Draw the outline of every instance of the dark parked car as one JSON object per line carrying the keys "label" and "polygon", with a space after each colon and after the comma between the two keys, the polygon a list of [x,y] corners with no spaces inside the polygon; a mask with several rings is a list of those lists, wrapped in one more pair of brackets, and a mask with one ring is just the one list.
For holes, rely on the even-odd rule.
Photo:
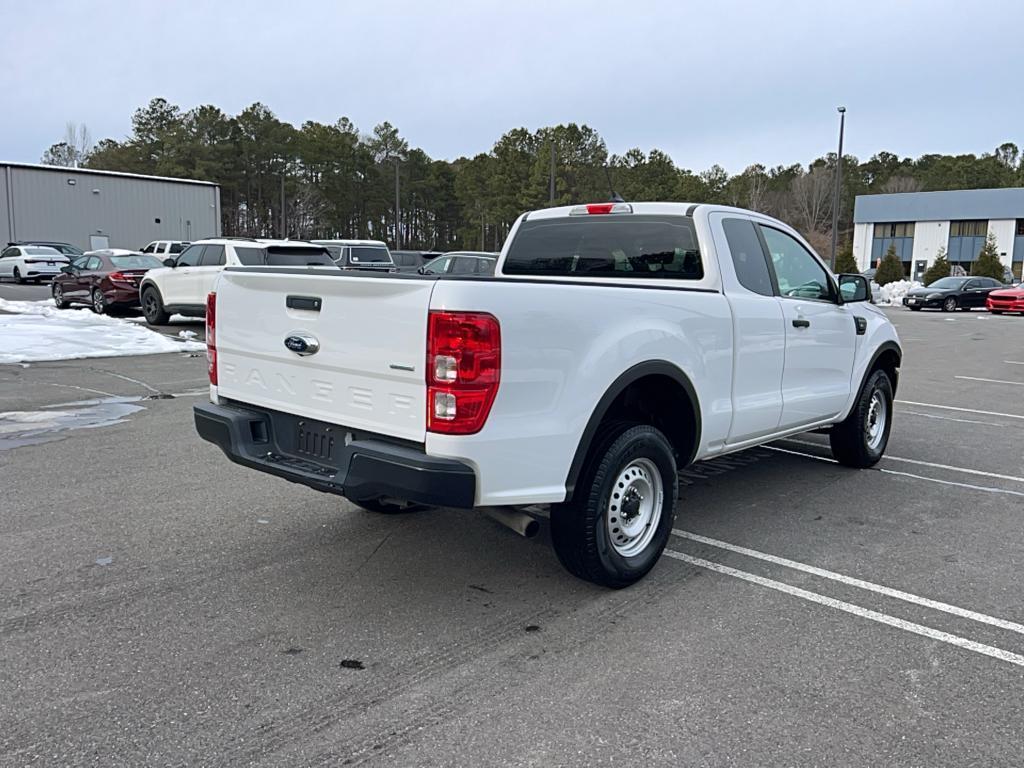
{"label": "dark parked car", "polygon": [[925,308],[936,308],[949,312],[959,309],[969,310],[976,307],[980,308],[985,307],[987,297],[990,292],[1004,287],[1002,283],[992,278],[984,277],[944,277],[927,286],[909,291],[902,301],[904,305],[915,311]]}
{"label": "dark parked car", "polygon": [[83,250],[78,247],[67,243],[56,241],[44,241],[34,240],[32,241],[24,241],[10,242],[8,246],[37,246],[53,248],[63,255],[70,257],[79,256],[83,254]]}
{"label": "dark parked car", "polygon": [[139,306],[139,281],[149,269],[163,267],[162,262],[157,257],[139,252],[115,249],[88,252],[76,258],[68,265],[61,268],[61,273],[53,279],[51,290],[56,307],[63,309],[75,303],[89,305],[95,313],[101,314],[115,307],[126,308]]}
{"label": "dark parked car", "polygon": [[442,252],[424,251],[416,251],[404,250],[402,251],[391,251],[391,255],[395,265],[399,272],[416,272],[432,260],[442,255]]}
{"label": "dark parked car", "polygon": [[419,269],[420,274],[487,275],[494,275],[498,254],[491,252],[456,251],[447,253],[431,261]]}

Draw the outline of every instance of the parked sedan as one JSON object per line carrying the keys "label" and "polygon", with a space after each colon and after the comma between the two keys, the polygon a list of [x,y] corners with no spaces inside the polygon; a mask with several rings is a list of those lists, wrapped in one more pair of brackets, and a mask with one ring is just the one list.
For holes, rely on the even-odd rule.
{"label": "parked sedan", "polygon": [[493,275],[496,267],[498,254],[491,252],[456,251],[447,253],[431,261],[419,269],[420,274]]}
{"label": "parked sedan", "polygon": [[22,284],[30,280],[39,281],[51,278],[58,274],[60,268],[68,263],[68,258],[52,247],[44,246],[11,245],[0,252],[0,278],[12,278],[17,282]]}
{"label": "parked sedan", "polygon": [[985,307],[987,295],[994,290],[1002,288],[1003,284],[993,278],[983,277],[944,277],[926,286],[909,291],[903,301],[904,305],[915,311],[925,308],[937,308],[949,313],[958,309],[969,310],[976,307]]}
{"label": "parked sedan", "polygon": [[139,283],[149,269],[163,267],[162,262],[157,257],[139,252],[119,249],[109,249],[87,252],[59,270],[61,274],[54,278],[51,289],[55,305],[62,310],[73,304],[85,304],[99,315],[111,309],[135,307],[139,306]]}
{"label": "parked sedan", "polygon": [[7,243],[11,246],[36,246],[49,247],[54,249],[69,259],[83,254],[83,249],[65,242],[56,241],[32,240],[30,241],[18,241]]}
{"label": "parked sedan", "polygon": [[1005,312],[1019,312],[1024,314],[1024,283],[1014,286],[995,290],[988,294],[985,307],[993,314],[1001,314]]}

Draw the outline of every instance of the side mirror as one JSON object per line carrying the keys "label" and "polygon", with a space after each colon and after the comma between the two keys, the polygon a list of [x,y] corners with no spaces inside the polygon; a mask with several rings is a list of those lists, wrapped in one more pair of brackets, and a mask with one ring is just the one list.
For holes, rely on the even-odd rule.
{"label": "side mirror", "polygon": [[842,274],[838,276],[840,294],[844,303],[848,303],[869,301],[871,296],[869,284],[867,278],[862,275],[856,274]]}
{"label": "side mirror", "polygon": [[60,267],[60,272],[66,274],[73,274],[73,267],[70,265],[65,265]]}
{"label": "side mirror", "polygon": [[163,265],[166,267],[173,268],[177,266],[177,261],[173,258],[167,258],[163,260]]}

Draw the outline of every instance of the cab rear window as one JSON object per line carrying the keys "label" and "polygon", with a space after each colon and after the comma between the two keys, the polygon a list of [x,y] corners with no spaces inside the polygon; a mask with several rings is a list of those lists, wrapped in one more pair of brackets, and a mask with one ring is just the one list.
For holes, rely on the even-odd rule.
{"label": "cab rear window", "polygon": [[698,280],[705,276],[693,221],[690,217],[610,214],[569,217],[522,222],[510,246],[503,268],[503,274]]}

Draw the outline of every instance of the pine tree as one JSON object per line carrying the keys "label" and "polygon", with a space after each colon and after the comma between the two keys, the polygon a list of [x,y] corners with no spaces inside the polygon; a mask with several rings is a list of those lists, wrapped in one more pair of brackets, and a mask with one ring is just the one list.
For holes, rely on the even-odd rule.
{"label": "pine tree", "polygon": [[905,279],[905,275],[902,263],[899,258],[896,252],[895,244],[891,243],[883,258],[883,259],[875,274],[875,281],[879,286],[883,286],[889,283]]}
{"label": "pine tree", "polygon": [[848,244],[839,250],[836,257],[835,274],[856,274],[860,272],[856,261],[853,256],[852,247]]}
{"label": "pine tree", "polygon": [[942,246],[939,250],[933,263],[927,270],[922,278],[925,285],[929,285],[940,279],[950,275],[951,269],[946,253],[946,249]]}
{"label": "pine tree", "polygon": [[999,258],[996,238],[990,231],[978,257],[972,264],[971,275],[989,277],[1001,281],[1003,280],[1005,268]]}

